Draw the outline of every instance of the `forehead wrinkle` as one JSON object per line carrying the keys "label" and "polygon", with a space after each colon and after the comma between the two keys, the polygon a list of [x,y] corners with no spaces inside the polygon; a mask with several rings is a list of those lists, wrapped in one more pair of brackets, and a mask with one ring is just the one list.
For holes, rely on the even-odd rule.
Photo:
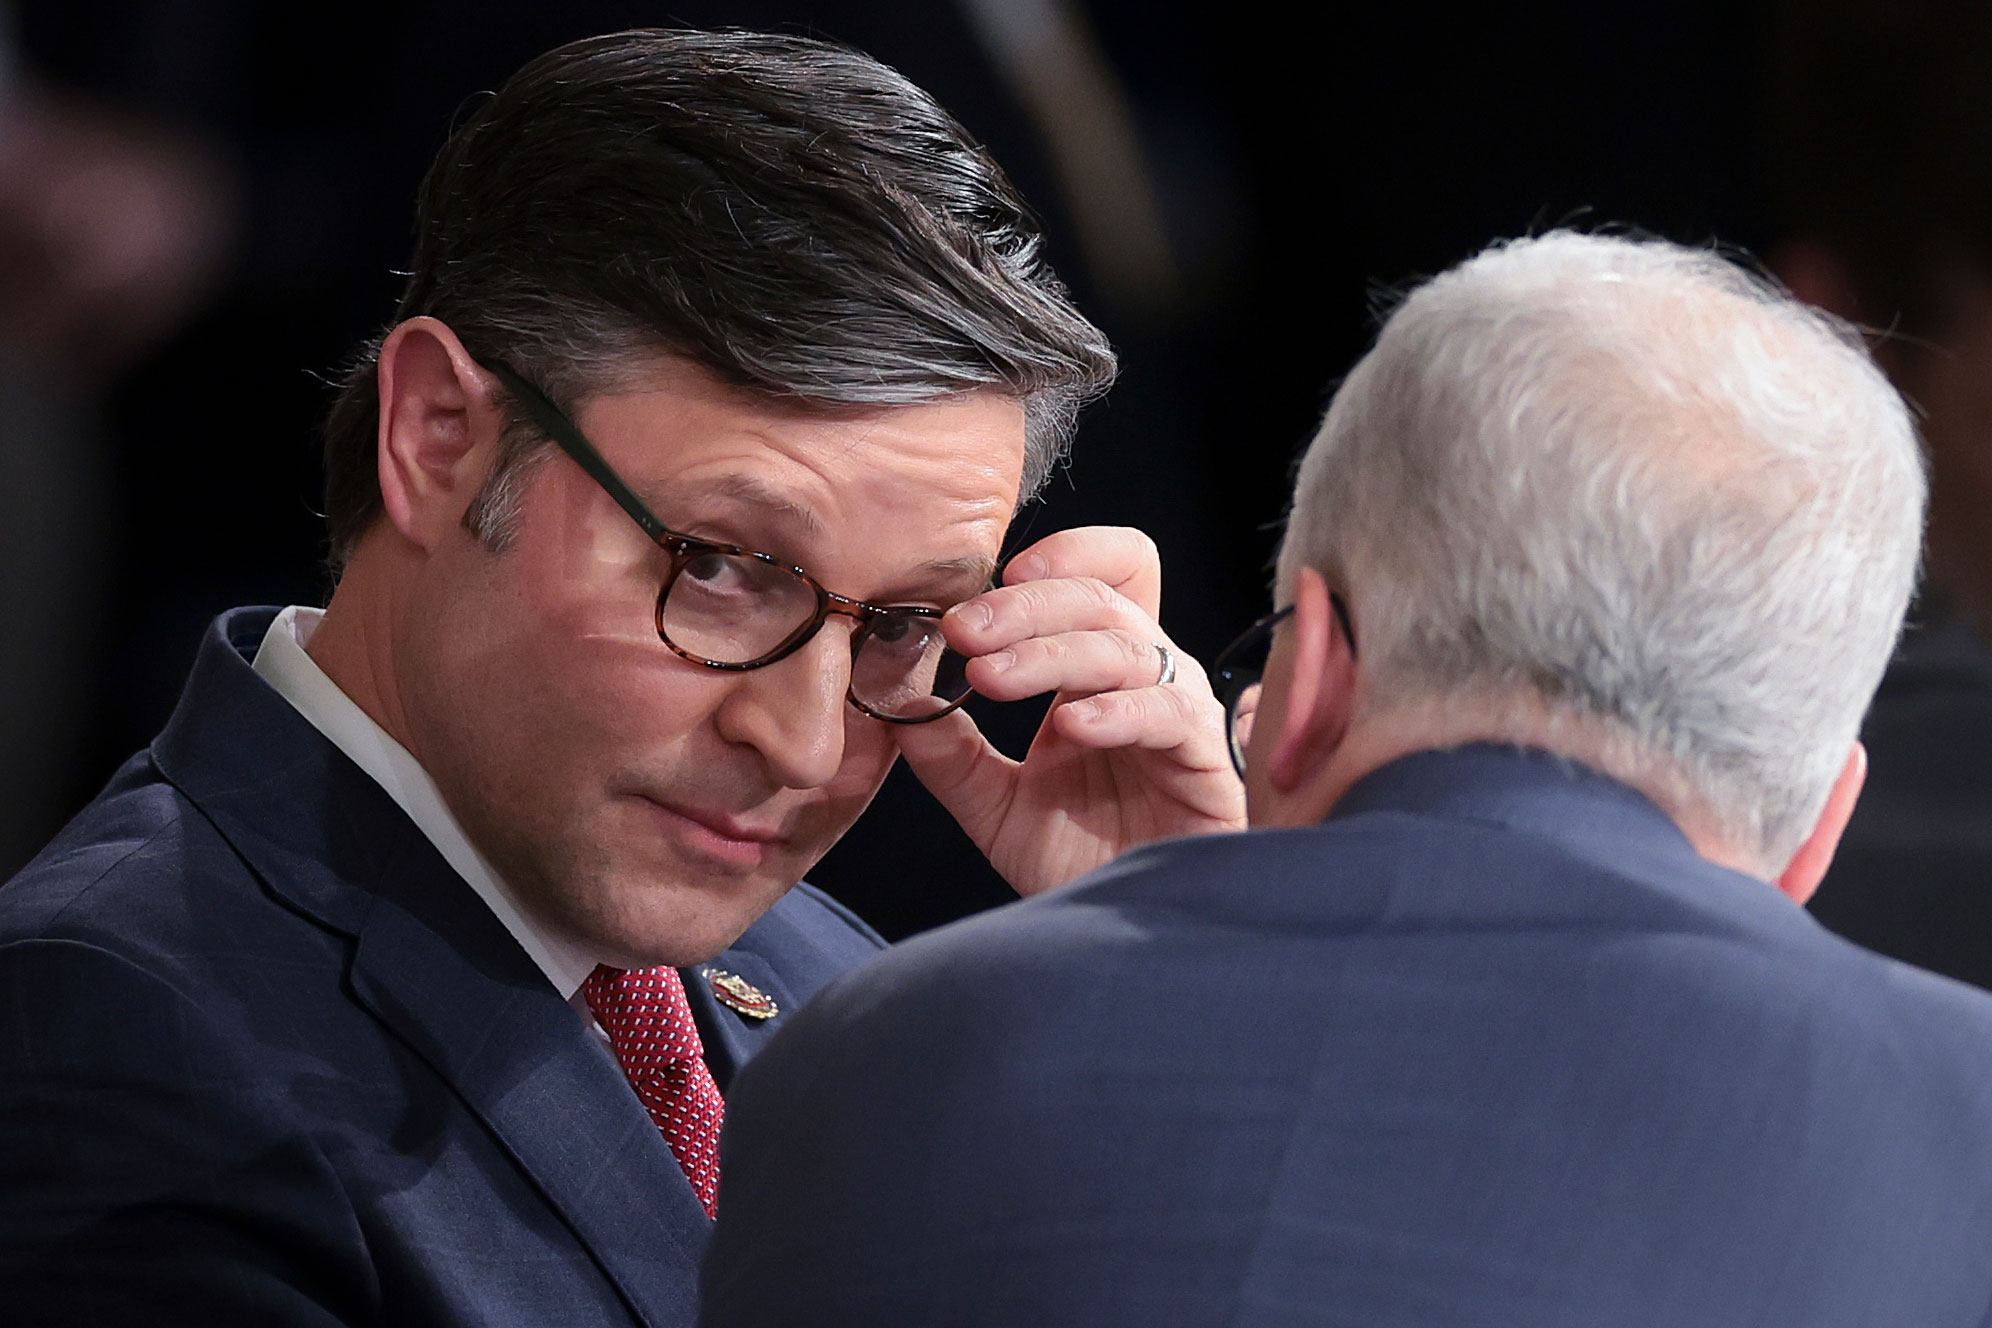
{"label": "forehead wrinkle", "polygon": [[815,512],[773,486],[755,477],[742,474],[728,474],[693,483],[673,491],[672,498],[680,502],[719,498],[757,509],[757,514],[766,514],[795,527],[808,538],[820,540],[829,534],[827,528]]}

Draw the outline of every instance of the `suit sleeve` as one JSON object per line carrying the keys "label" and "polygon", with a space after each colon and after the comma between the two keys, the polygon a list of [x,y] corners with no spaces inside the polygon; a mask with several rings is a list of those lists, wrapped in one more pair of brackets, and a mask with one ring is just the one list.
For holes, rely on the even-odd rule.
{"label": "suit sleeve", "polygon": [[24,1324],[340,1324],[374,1317],[378,1308],[363,1239],[338,1181],[315,1141],[293,1123],[244,1055],[172,984],[126,959],[78,940],[30,940],[0,946],[0,1318]]}

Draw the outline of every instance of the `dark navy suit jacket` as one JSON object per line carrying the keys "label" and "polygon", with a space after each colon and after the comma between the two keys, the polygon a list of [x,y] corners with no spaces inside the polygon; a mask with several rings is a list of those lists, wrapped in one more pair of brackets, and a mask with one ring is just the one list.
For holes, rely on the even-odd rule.
{"label": "dark navy suit jacket", "polygon": [[[237,611],[211,629],[171,724],[43,854],[0,890],[0,1323],[684,1325],[693,1319],[696,1267],[710,1227],[685,1178],[609,1054],[493,915],[390,799],[249,669],[270,612]],[[879,939],[836,905],[805,887],[790,894],[715,962],[792,1008],[824,982],[877,951]],[[690,971],[686,984],[721,1086],[784,1018],[759,1025],[720,1005]]]}
{"label": "dark navy suit jacket", "polygon": [[1768,885],[1706,863],[1657,809],[1631,790],[1535,753],[1478,746],[1402,759],[1361,783],[1318,828],[1170,842],[1133,854],[1081,884],[920,937],[825,991],[741,1076],[725,1128],[726,1195],[705,1272],[707,1328],[981,1325],[1605,1328],[1937,1328],[1986,1324],[1992,1300],[1992,998],[1865,952],[1830,934]]}

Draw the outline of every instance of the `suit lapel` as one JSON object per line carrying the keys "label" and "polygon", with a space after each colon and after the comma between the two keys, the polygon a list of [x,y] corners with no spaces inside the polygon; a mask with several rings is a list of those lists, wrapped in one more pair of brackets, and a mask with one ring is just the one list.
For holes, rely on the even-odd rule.
{"label": "suit lapel", "polygon": [[268,625],[268,614],[224,617],[204,643],[181,705],[153,751],[156,766],[202,811],[276,897],[319,923],[357,938],[350,972],[357,1000],[440,1076],[546,1197],[644,1323],[690,1323],[696,1314],[696,1272],[710,1224],[684,1175],[611,1057],[498,920],[384,792],[253,674],[244,656]]}
{"label": "suit lapel", "polygon": [[[740,1067],[763,1047],[801,1001],[766,960],[745,946],[736,946],[709,962],[680,970],[694,1017],[703,1041],[707,1063],[723,1093]],[[737,1004],[759,1006],[752,998],[732,1003],[721,997],[729,979],[736,979],[771,1001],[776,1013],[763,1019],[737,1008]]]}
{"label": "suit lapel", "polygon": [[[391,880],[362,931],[352,970],[356,995],[444,1078],[543,1192],[644,1322],[679,1323],[694,1319],[697,1270],[710,1223],[682,1172],[615,1062],[489,913],[459,920],[473,928],[482,920],[498,930],[467,945],[463,927],[443,930],[394,901],[410,892]],[[423,840],[409,858],[431,857],[428,863],[396,863],[391,876],[447,873],[452,887],[477,903]]]}

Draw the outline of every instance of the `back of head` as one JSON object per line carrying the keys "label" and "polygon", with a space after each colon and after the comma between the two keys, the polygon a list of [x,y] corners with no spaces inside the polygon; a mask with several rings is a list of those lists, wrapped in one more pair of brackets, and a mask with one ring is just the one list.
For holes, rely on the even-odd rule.
{"label": "back of head", "polygon": [[[427,314],[446,322],[474,355],[501,359],[563,400],[610,387],[643,355],[681,354],[727,383],[771,399],[824,408],[898,405],[988,388],[1024,402],[1029,439],[1023,492],[1035,492],[1065,446],[1077,408],[1109,383],[1115,363],[1102,335],[1078,313],[1043,259],[1035,223],[994,162],[921,89],[859,52],[807,38],[752,33],[643,30],[581,40],[534,60],[462,120],[425,178],[418,205],[416,250],[396,321]],[[375,342],[357,357],[326,425],[327,511],[336,568],[377,516]]]}
{"label": "back of head", "polygon": [[1716,829],[1737,850],[1775,872],[1806,837],[1838,775],[1897,635],[1916,573],[1925,487],[1914,431],[1902,403],[1852,334],[1718,256],[1667,244],[1560,232],[1495,247],[1411,293],[1388,319],[1373,350],[1348,377],[1302,463],[1280,570],[1286,584],[1300,565],[1318,568],[1349,597],[1361,643],[1366,717],[1472,714],[1497,736],[1562,751],[1643,788]]}

